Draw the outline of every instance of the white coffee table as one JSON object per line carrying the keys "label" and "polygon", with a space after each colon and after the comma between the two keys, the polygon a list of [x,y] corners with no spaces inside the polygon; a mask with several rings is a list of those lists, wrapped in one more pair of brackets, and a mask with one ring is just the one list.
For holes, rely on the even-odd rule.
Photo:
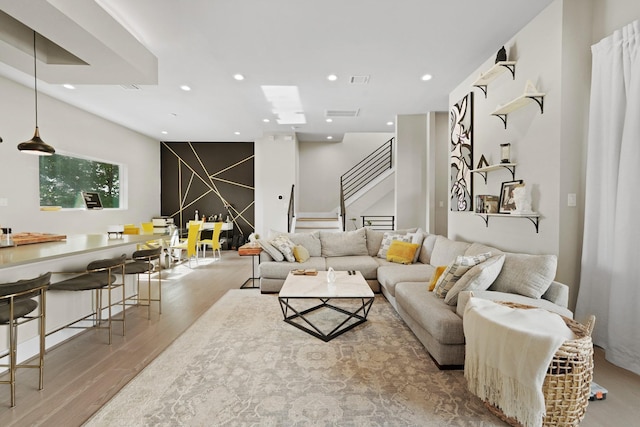
{"label": "white coffee table", "polygon": [[[374,301],[374,294],[360,272],[356,271],[351,274],[346,271],[337,271],[334,285],[327,284],[327,271],[319,271],[316,276],[302,275],[296,275],[289,273],[278,296],[283,314],[284,321],[326,342],[365,322],[369,311]],[[310,320],[310,314],[324,308],[331,309],[343,314],[347,317],[328,333],[324,332]],[[294,306],[298,300],[320,300],[319,304],[308,307],[308,301],[306,308],[297,310]],[[345,307],[339,307],[331,302],[338,299],[357,301],[357,304],[349,304]]]}

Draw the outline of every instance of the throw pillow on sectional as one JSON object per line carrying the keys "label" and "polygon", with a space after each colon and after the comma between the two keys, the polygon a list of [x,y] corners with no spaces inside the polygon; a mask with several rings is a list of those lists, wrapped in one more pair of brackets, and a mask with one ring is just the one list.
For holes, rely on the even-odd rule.
{"label": "throw pillow on sectional", "polygon": [[428,291],[434,291],[436,285],[438,280],[442,275],[445,270],[446,270],[447,266],[438,266],[435,271],[431,279],[428,287]]}
{"label": "throw pillow on sectional", "polygon": [[400,234],[394,231],[392,232],[385,232],[383,238],[380,248],[377,254],[378,258],[386,259],[387,253],[391,244],[395,240],[406,242],[411,242],[411,238],[405,234]]}
{"label": "throw pillow on sectional", "polygon": [[283,235],[280,235],[270,241],[269,243],[279,250],[288,262],[297,262],[293,254],[293,249],[295,245],[289,238]]}
{"label": "throw pillow on sectional", "polygon": [[411,238],[411,243],[418,244],[418,250],[416,250],[412,263],[416,263],[418,261],[421,251],[421,247],[424,241],[428,234],[420,228],[415,232],[406,234]]}
{"label": "throw pillow on sectional", "polygon": [[419,247],[419,245],[415,243],[405,242],[398,240],[393,240],[387,252],[386,259],[388,261],[403,264],[412,264],[416,253]]}
{"label": "throw pillow on sectional", "polygon": [[458,296],[461,291],[474,291],[487,290],[492,284],[500,273],[505,259],[505,254],[494,256],[470,268],[454,285],[446,294],[445,301],[448,305],[457,305]]}
{"label": "throw pillow on sectional", "polygon": [[457,256],[455,260],[450,264],[447,267],[439,279],[434,290],[437,296],[444,299],[449,291],[455,284],[469,269],[478,264],[485,261],[491,257],[491,252],[472,256]]}
{"label": "throw pillow on sectional", "polygon": [[266,240],[262,239],[258,239],[257,241],[261,248],[272,257],[274,261],[280,262],[284,260],[284,257],[282,253],[270,243]]}
{"label": "throw pillow on sectional", "polygon": [[554,255],[539,255],[512,253],[505,253],[506,256],[502,270],[492,285],[489,290],[493,290],[501,292],[514,293],[538,299],[546,292],[555,277],[557,266],[557,257]]}
{"label": "throw pillow on sectional", "polygon": [[293,249],[293,254],[295,258],[298,263],[303,263],[307,261],[310,257],[309,252],[304,246],[300,245],[296,245]]}

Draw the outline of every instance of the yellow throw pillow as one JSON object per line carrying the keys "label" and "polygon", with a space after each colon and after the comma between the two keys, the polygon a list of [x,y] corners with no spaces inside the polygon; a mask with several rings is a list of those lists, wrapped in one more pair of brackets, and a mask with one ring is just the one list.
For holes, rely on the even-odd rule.
{"label": "yellow throw pillow", "polygon": [[398,240],[393,240],[390,245],[386,255],[387,262],[388,261],[404,264],[411,264],[413,260],[415,254],[420,245],[418,244],[406,242]]}
{"label": "yellow throw pillow", "polygon": [[303,263],[309,259],[310,257],[308,250],[303,246],[299,245],[296,245],[293,249],[293,254],[295,258],[295,260],[299,263]]}
{"label": "yellow throw pillow", "polygon": [[430,281],[428,291],[433,291],[438,280],[447,267],[448,266],[438,266],[435,271]]}

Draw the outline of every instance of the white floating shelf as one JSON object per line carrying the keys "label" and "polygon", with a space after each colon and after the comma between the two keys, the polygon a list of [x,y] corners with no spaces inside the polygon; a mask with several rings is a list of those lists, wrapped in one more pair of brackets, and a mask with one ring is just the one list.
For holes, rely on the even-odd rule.
{"label": "white floating shelf", "polygon": [[502,163],[486,166],[481,168],[473,169],[469,172],[478,173],[484,178],[485,184],[487,183],[487,173],[489,172],[498,170],[502,168],[506,169],[510,171],[512,175],[512,179],[516,180],[515,179],[515,171],[516,163]]}
{"label": "white floating shelf", "polygon": [[507,115],[533,102],[537,103],[540,108],[541,115],[544,113],[544,96],[547,94],[540,92],[526,92],[526,93],[499,107],[493,112],[491,114],[498,117],[503,121],[505,129],[507,128]]}
{"label": "white floating shelf", "polygon": [[484,93],[486,99],[487,95],[487,86],[502,74],[508,70],[511,72],[513,80],[515,77],[515,69],[516,61],[499,61],[493,65],[490,69],[483,73],[472,83],[472,86],[480,88]]}

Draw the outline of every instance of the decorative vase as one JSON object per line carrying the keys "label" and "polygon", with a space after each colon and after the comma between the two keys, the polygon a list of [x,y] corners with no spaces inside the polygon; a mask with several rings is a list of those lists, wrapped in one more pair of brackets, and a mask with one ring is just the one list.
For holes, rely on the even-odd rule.
{"label": "decorative vase", "polygon": [[330,267],[327,272],[327,281],[330,285],[335,283],[336,275],[334,269],[331,267]]}

